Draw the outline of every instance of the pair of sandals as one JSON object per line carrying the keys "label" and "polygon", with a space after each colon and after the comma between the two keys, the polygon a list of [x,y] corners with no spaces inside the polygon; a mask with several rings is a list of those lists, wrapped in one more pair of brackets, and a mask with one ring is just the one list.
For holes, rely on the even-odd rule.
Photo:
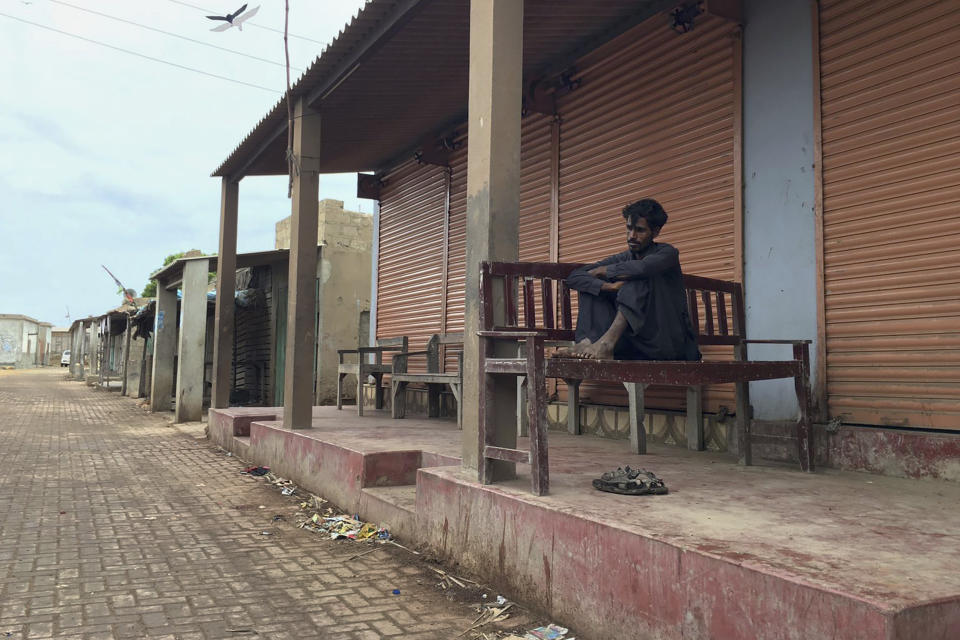
{"label": "pair of sandals", "polygon": [[653,473],[642,469],[636,469],[626,466],[612,471],[603,473],[601,478],[592,480],[593,487],[601,491],[626,495],[644,495],[648,494],[659,495],[667,494],[668,490],[663,481]]}

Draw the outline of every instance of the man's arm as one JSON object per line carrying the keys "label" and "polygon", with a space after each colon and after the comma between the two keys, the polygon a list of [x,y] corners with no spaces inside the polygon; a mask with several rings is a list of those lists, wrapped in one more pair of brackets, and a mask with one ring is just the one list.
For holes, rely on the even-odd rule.
{"label": "man's arm", "polygon": [[651,277],[679,267],[680,263],[678,250],[671,245],[661,244],[655,246],[653,251],[639,259],[621,262],[607,266],[602,274],[608,281],[625,281]]}
{"label": "man's arm", "polygon": [[578,268],[571,273],[566,282],[569,287],[574,290],[595,295],[599,295],[601,291],[607,291],[614,292],[621,287],[622,283],[609,282],[610,278],[598,277],[597,270],[622,262],[625,258],[623,253],[610,256],[598,262]]}

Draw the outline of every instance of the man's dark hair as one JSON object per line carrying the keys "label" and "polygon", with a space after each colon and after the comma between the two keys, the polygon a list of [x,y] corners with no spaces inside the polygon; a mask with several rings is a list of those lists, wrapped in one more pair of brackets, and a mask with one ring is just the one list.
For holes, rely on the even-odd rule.
{"label": "man's dark hair", "polygon": [[667,222],[668,216],[662,206],[655,199],[642,199],[624,207],[622,214],[625,220],[630,220],[642,217],[647,220],[648,224],[652,229],[657,230],[661,229]]}

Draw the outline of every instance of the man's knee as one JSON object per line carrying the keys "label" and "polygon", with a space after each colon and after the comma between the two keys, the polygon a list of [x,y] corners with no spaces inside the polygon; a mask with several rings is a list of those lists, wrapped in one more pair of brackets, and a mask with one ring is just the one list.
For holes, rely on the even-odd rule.
{"label": "man's knee", "polygon": [[624,285],[617,291],[616,301],[618,305],[626,305],[630,306],[634,305],[639,301],[645,299],[649,291],[649,287],[646,281],[641,279],[625,281]]}

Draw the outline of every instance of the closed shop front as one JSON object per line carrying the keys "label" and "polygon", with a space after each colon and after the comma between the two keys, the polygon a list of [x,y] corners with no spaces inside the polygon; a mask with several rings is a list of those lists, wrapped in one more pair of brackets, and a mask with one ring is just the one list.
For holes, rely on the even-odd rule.
{"label": "closed shop front", "polygon": [[[558,99],[559,123],[551,116],[531,112],[522,119],[519,254],[521,261],[551,260],[551,221],[554,208],[558,208],[558,237],[553,239],[560,261],[591,261],[625,249],[625,229],[620,213],[625,204],[644,197],[658,198],[671,217],[660,239],[679,247],[685,273],[738,280],[741,256],[735,209],[735,123],[737,116],[735,58],[737,27],[716,17],[700,16],[692,33],[680,34],[669,28],[667,17],[659,14],[575,63],[577,88]],[[466,230],[466,136],[461,136],[446,168],[405,163],[387,175],[382,189],[377,324],[378,337],[407,334],[414,345],[422,345],[431,333],[463,331]],[[682,407],[683,389],[648,390],[647,405],[656,408]],[[584,385],[584,395],[597,402],[626,405],[623,389]],[[731,388],[717,387],[705,391],[705,406],[733,405]],[[730,358],[729,349],[705,350],[708,358]],[[450,185],[448,218],[444,220],[446,187]],[[444,253],[443,236],[445,222],[448,241]]]}
{"label": "closed shop front", "polygon": [[377,337],[409,336],[411,350],[423,351],[430,336],[440,331],[444,248],[443,225],[446,195],[446,168],[433,165],[419,165],[412,159],[384,176],[380,204],[380,241],[378,263],[377,308]]}
{"label": "closed shop front", "polygon": [[960,430],[960,144],[960,6],[955,2],[924,0],[868,2],[861,0],[823,0],[819,14],[823,205],[824,291],[827,403],[830,416],[851,423]]}
{"label": "closed shop front", "polygon": [[[740,253],[734,208],[735,150],[735,27],[719,19],[703,16],[690,33],[680,34],[668,28],[666,16],[656,16],[579,61],[574,79],[582,82],[581,86],[563,97],[558,104],[561,118],[559,188],[559,260],[589,262],[626,249],[626,230],[620,212],[627,203],[646,197],[656,198],[669,214],[669,222],[658,239],[678,247],[685,274],[738,280]],[[650,389],[646,399],[649,407],[674,408],[683,407],[683,388]],[[626,404],[623,388],[584,385],[583,390],[592,400],[612,404]],[[705,407],[714,408],[721,404],[733,409],[732,390],[715,386],[705,391]],[[730,349],[704,349],[706,358],[729,358]]]}

